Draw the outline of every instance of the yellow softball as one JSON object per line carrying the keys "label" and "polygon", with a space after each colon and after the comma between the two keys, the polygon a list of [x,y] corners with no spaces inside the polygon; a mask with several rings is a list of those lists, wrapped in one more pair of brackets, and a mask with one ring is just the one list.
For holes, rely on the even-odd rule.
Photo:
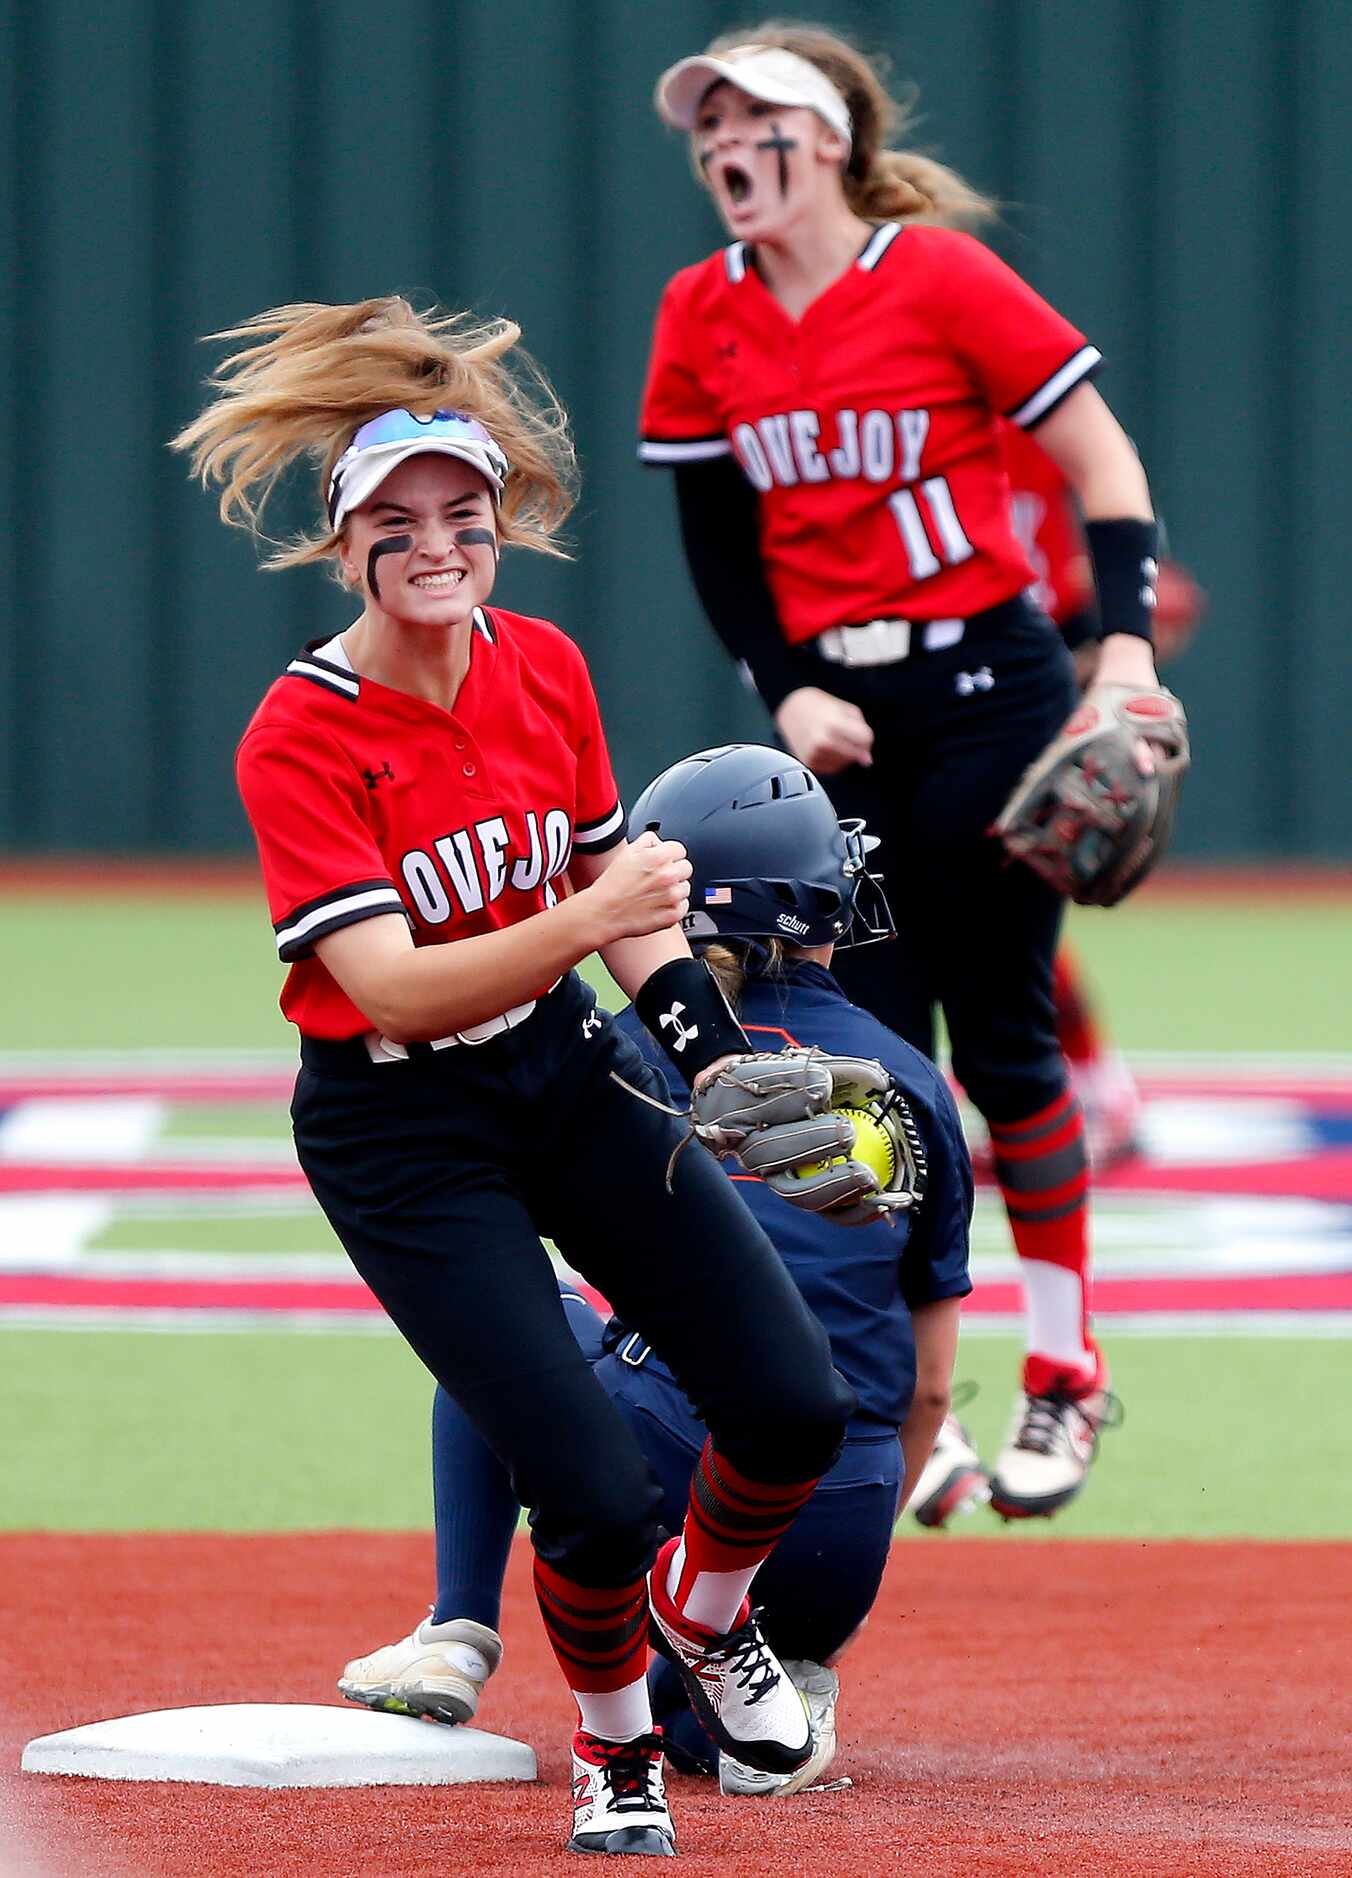
{"label": "yellow softball", "polygon": [[890,1134],[869,1110],[853,1106],[843,1106],[833,1111],[848,1118],[854,1126],[855,1143],[852,1155],[839,1155],[795,1170],[800,1179],[820,1173],[828,1166],[853,1158],[874,1172],[881,1188],[886,1188],[893,1177],[896,1169],[896,1149]]}

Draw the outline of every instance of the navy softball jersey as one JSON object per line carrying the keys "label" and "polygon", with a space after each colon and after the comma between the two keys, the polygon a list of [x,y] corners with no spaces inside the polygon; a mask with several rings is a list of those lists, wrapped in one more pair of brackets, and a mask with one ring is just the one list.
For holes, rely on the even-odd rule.
{"label": "navy softball jersey", "polygon": [[[896,1223],[846,1229],[796,1207],[754,1177],[733,1173],[737,1190],[778,1251],[812,1313],[829,1334],[834,1364],[859,1395],[859,1407],[849,1427],[852,1437],[896,1431],[909,1409],[915,1382],[915,1348],[909,1310],[971,1292],[968,1262],[973,1191],[970,1160],[953,1097],[932,1063],[861,1008],[851,1004],[826,968],[806,961],[788,964],[782,974],[748,977],[738,1011],[754,1050],[778,1051],[801,1042],[831,1053],[877,1058],[888,1069],[913,1110],[928,1155],[928,1186],[916,1220],[903,1213]],[[688,1102],[688,1091],[630,1008],[616,1022],[664,1078],[678,1106]],[[668,1374],[655,1354],[643,1366],[646,1373]]]}

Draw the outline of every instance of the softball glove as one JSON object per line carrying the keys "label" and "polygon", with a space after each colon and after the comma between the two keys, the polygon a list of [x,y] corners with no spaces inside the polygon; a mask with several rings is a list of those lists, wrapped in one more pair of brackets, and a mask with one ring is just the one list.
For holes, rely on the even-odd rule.
{"label": "softball glove", "polygon": [[[911,1113],[887,1071],[876,1061],[795,1048],[781,1052],[735,1058],[701,1083],[692,1100],[691,1120],[694,1135],[719,1158],[730,1156],[796,1206],[845,1225],[866,1225],[918,1205],[925,1184],[924,1150]],[[856,1128],[850,1117],[837,1110],[864,1109],[883,1130],[892,1149],[890,1176],[885,1180],[853,1155]]]}
{"label": "softball glove", "polygon": [[[1022,777],[993,827],[1010,855],[1025,862],[1054,888],[1081,904],[1114,905],[1138,884],[1165,853],[1189,759],[1188,726],[1181,702],[1168,690],[1110,682],[1093,684],[1062,730]],[[1143,775],[1136,754],[1141,738],[1148,740],[1156,762],[1153,774]]]}

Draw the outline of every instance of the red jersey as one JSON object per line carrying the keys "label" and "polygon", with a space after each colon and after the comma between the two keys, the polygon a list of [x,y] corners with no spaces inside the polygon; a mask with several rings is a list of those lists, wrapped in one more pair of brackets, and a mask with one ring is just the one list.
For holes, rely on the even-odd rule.
{"label": "red jersey", "polygon": [[760,496],[760,546],[767,577],[787,641],[800,644],[831,627],[896,616],[920,620],[969,616],[1016,594],[1033,576],[1012,525],[997,419],[1031,427],[1101,363],[1099,351],[981,243],[957,231],[885,223],[876,230],[854,264],[793,321],[760,279],[746,244],[738,243],[673,277],[659,309],[641,420],[641,457],[651,463],[683,463],[733,453]]}
{"label": "red jersey", "polygon": [[1034,572],[1033,599],[1058,626],[1094,602],[1095,586],[1086,541],[1073,493],[1060,467],[1026,432],[1007,422],[1000,427],[1011,493],[1011,514],[1014,531]]}
{"label": "red jersey", "polygon": [[416,946],[449,942],[507,927],[556,903],[552,882],[564,872],[573,848],[600,853],[625,838],[625,821],[585,660],[580,650],[553,624],[496,609],[475,611],[469,667],[452,712],[354,673],[338,640],[305,649],[268,691],[246,730],[237,754],[237,781],[256,837],[280,957],[291,965],[280,1000],[283,1013],[308,1036],[340,1040],[373,1028],[312,952],[316,939],[365,918],[395,912],[407,917]]}

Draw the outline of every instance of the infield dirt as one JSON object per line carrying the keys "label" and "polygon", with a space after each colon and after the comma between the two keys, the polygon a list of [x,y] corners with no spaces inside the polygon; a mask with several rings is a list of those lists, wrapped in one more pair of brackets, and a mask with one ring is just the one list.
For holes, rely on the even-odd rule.
{"label": "infield dirt", "polygon": [[[734,1878],[781,1872],[856,1878],[894,1872],[1140,1878],[1352,1872],[1352,1544],[1063,1542],[1033,1547],[935,1541],[897,1551],[877,1611],[845,1663],[838,1772],[853,1777],[852,1791],[772,1803],[722,1801],[703,1784],[671,1778],[685,1871]],[[426,1604],[433,1560],[428,1536],[339,1533],[276,1537],[15,1535],[0,1537],[0,1751],[0,1872],[52,1878],[91,1874],[304,1875],[473,1873],[517,1877],[579,1871],[561,1848],[566,1834],[569,1707],[533,1609],[524,1543],[515,1547],[504,1614],[508,1653],[481,1716],[486,1727],[530,1740],[540,1754],[541,1783],[529,1788],[267,1792],[20,1776],[21,1745],[34,1735],[118,1714],[214,1701],[328,1701],[345,1658],[407,1632]]]}

